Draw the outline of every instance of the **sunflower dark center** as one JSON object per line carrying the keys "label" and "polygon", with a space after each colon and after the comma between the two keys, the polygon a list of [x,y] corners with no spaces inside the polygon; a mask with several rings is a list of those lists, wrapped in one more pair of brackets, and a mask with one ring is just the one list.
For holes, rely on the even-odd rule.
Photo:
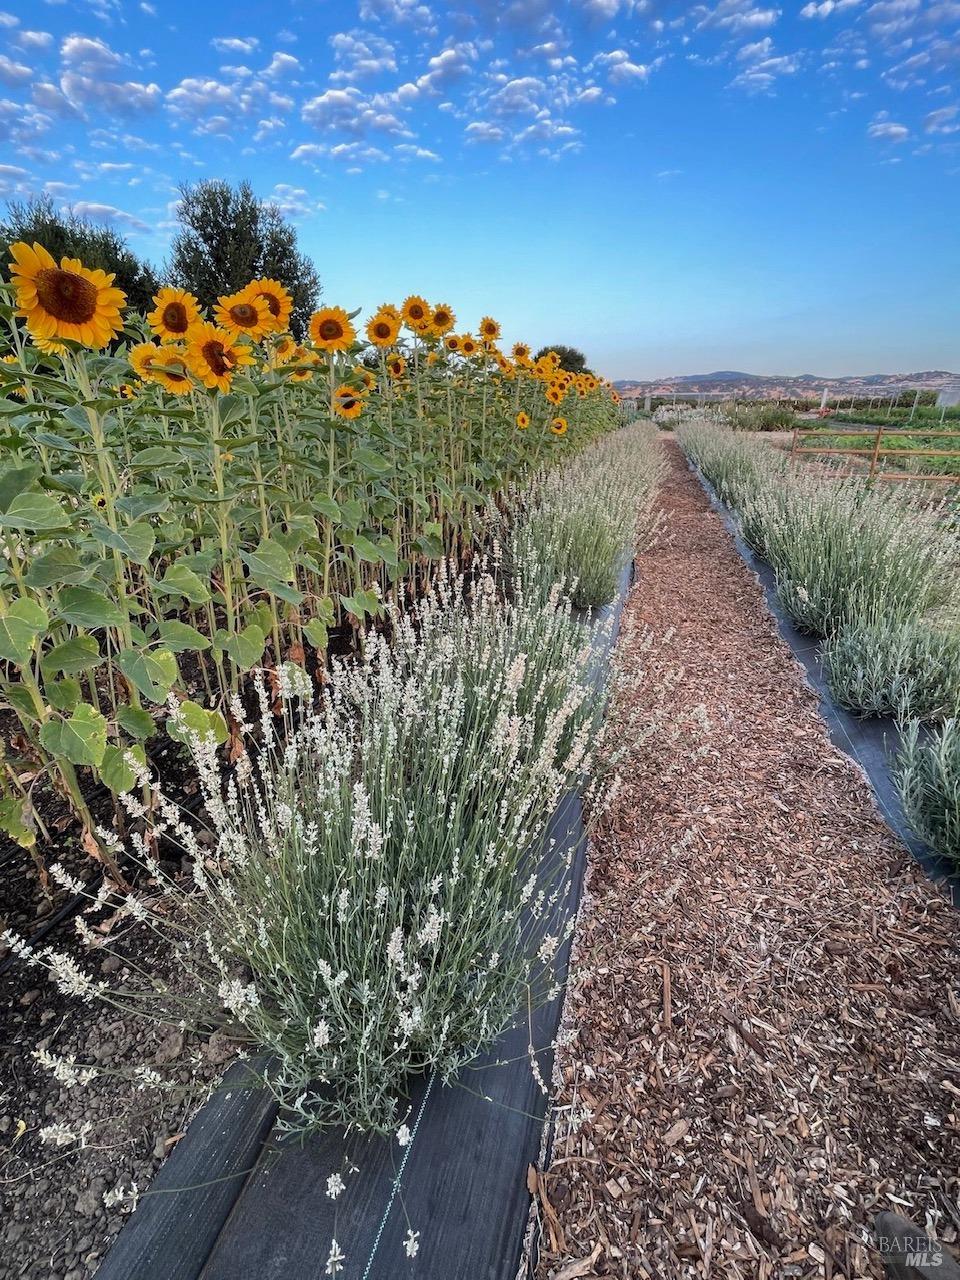
{"label": "sunflower dark center", "polygon": [[278,317],[280,313],[280,303],[278,298],[273,295],[264,293],[259,295],[266,303],[270,312],[273,317]]}
{"label": "sunflower dark center", "polygon": [[342,326],[338,320],[331,318],[327,318],[320,323],[318,330],[320,338],[325,341],[330,341],[338,339],[343,336],[343,330]]}
{"label": "sunflower dark center", "polygon": [[216,340],[210,340],[203,345],[202,350],[203,357],[213,373],[219,377],[229,372],[232,367],[232,363],[222,343]]}
{"label": "sunflower dark center", "polygon": [[170,302],[164,308],[162,315],[164,327],[171,332],[185,333],[189,326],[189,319],[186,308],[181,302]]}
{"label": "sunflower dark center", "polygon": [[357,398],[351,395],[341,394],[340,399],[340,404],[343,409],[348,411],[354,408],[358,403]]}
{"label": "sunflower dark center", "polygon": [[379,339],[386,339],[390,337],[391,333],[391,327],[387,322],[381,321],[376,324],[374,328],[374,332]]}
{"label": "sunflower dark center", "polygon": [[96,286],[78,274],[58,268],[43,268],[37,273],[36,284],[38,298],[45,311],[59,321],[77,324],[88,323],[95,315],[98,295]]}
{"label": "sunflower dark center", "polygon": [[414,320],[421,320],[425,317],[425,312],[423,308],[417,304],[415,304],[410,306],[409,311],[410,318]]}
{"label": "sunflower dark center", "polygon": [[230,316],[235,323],[243,327],[252,327],[256,325],[259,319],[259,314],[257,310],[252,304],[243,302],[233,305],[230,309]]}

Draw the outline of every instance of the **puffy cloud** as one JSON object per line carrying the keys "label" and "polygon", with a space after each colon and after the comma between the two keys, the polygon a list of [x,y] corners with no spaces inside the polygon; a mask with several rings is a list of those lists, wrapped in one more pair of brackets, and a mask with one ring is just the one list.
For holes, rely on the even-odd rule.
{"label": "puffy cloud", "polygon": [[120,67],[123,62],[122,57],[101,39],[77,35],[71,35],[63,40],[60,51],[63,65],[74,71],[89,75],[101,75],[109,73]]}
{"label": "puffy cloud", "polygon": [[500,142],[504,140],[506,135],[503,129],[489,121],[473,121],[466,126],[465,133],[469,141],[480,142]]}
{"label": "puffy cloud", "polygon": [[72,204],[72,209],[78,216],[100,222],[118,223],[140,232],[146,232],[150,230],[149,226],[137,217],[114,206],[97,202],[79,201]]}
{"label": "puffy cloud", "polygon": [[872,139],[898,143],[906,141],[910,135],[909,129],[902,124],[884,119],[878,119],[868,126],[867,135]]}
{"label": "puffy cloud", "polygon": [[722,0],[712,11],[701,6],[692,11],[697,21],[697,29],[715,28],[728,31],[734,34],[774,26],[780,15],[780,10],[775,8],[761,8],[754,5],[751,0]]}
{"label": "puffy cloud", "polygon": [[16,42],[22,49],[32,49],[42,51],[48,49],[53,43],[53,37],[51,33],[43,31],[25,30],[18,33],[16,37]]}
{"label": "puffy cloud", "polygon": [[435,28],[434,16],[429,7],[418,0],[360,0],[359,13],[361,21],[373,23],[378,25],[391,22],[400,25],[406,24],[422,30]]}
{"label": "puffy cloud", "polygon": [[5,55],[0,54],[0,81],[12,86],[24,83],[32,77],[33,73],[32,69],[28,66],[14,61]]}
{"label": "puffy cloud", "polygon": [[317,212],[324,211],[326,206],[320,201],[313,198],[304,188],[279,182],[274,188],[273,192],[267,199],[267,203],[273,204],[284,216],[296,219],[306,218]]}
{"label": "puffy cloud", "polygon": [[0,11],[0,28],[12,28],[19,25],[20,19],[6,11]]}
{"label": "puffy cloud", "polygon": [[218,53],[230,53],[249,54],[257,50],[261,41],[256,37],[230,37],[216,38],[211,41],[212,46]]}
{"label": "puffy cloud", "polygon": [[924,118],[923,127],[925,132],[936,134],[948,134],[960,131],[960,122],[957,118],[960,107],[954,105],[932,111]]}
{"label": "puffy cloud", "polygon": [[274,52],[270,64],[265,68],[264,73],[267,77],[274,78],[294,74],[300,71],[301,65],[297,57],[281,52]]}
{"label": "puffy cloud", "polygon": [[478,52],[475,46],[468,42],[447,47],[428,61],[426,72],[417,79],[416,88],[423,93],[439,93],[445,90],[448,85],[469,75],[478,56]]}
{"label": "puffy cloud", "polygon": [[332,83],[347,83],[366,77],[397,71],[396,53],[393,45],[381,37],[360,31],[353,31],[334,34],[329,40],[338,68],[330,77]]}
{"label": "puffy cloud", "polygon": [[145,84],[133,81],[120,82],[68,72],[61,77],[60,86],[63,94],[74,107],[91,106],[119,114],[135,114],[156,108],[162,99],[160,87],[156,83]]}
{"label": "puffy cloud", "polygon": [[407,135],[408,131],[383,100],[375,98],[368,99],[356,88],[352,86],[345,88],[331,88],[307,101],[302,108],[302,119],[320,131],[340,132],[360,136],[373,132]]}
{"label": "puffy cloud", "polygon": [[643,81],[647,79],[652,68],[646,65],[633,62],[627,52],[621,48],[605,53],[598,54],[590,65],[605,69],[612,83],[623,83],[635,80]]}
{"label": "puffy cloud", "polygon": [[441,158],[438,154],[428,149],[413,144],[405,143],[395,145],[394,149],[395,153],[403,158],[410,159],[418,159],[427,160],[433,162],[439,162]]}
{"label": "puffy cloud", "polygon": [[819,19],[823,20],[835,13],[840,13],[859,6],[863,0],[822,0],[818,3],[814,0],[810,0],[800,11],[800,17],[806,19]]}

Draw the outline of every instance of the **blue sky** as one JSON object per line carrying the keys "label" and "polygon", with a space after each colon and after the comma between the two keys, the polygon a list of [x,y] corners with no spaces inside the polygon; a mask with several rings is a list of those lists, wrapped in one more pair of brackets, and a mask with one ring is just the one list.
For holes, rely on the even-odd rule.
{"label": "blue sky", "polygon": [[502,320],[506,338],[578,344],[609,377],[654,377],[719,368],[827,374],[959,369],[960,0],[790,0],[720,0],[704,4],[647,0],[471,0],[454,6],[419,0],[288,0],[283,5],[99,0],[0,0],[0,198],[41,192],[121,227],[139,252],[162,262],[174,223],[178,183],[207,177],[244,178],[297,222],[302,245],[319,264],[326,301],[367,309],[414,291],[452,304],[464,329],[488,311]]}

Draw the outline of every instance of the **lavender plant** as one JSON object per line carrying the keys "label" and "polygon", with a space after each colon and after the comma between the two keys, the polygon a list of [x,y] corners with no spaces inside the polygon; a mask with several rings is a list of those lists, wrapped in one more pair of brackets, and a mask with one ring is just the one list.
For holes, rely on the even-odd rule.
{"label": "lavender plant", "polygon": [[[409,1073],[434,1067],[446,1079],[555,983],[553,963],[564,936],[571,855],[560,845],[545,845],[546,826],[561,797],[587,770],[600,714],[589,633],[571,619],[569,600],[531,598],[520,575],[505,600],[491,572],[480,572],[469,585],[448,571],[408,615],[395,615],[393,642],[369,633],[360,662],[337,665],[316,710],[303,669],[286,665],[271,691],[258,679],[259,723],[248,724],[240,700],[233,699],[235,765],[225,772],[216,753],[219,726],[172,706],[172,728],[190,745],[210,827],[203,832],[158,790],[144,807],[138,786],[154,784],[139,758],[128,756],[134,786],[122,799],[131,815],[147,823],[147,835],[132,837],[133,851],[150,876],[148,892],[116,901],[105,888],[80,923],[87,941],[103,945],[91,923],[103,909],[139,922],[174,942],[182,971],[178,981],[161,987],[146,973],[113,989],[52,949],[32,954],[21,940],[8,939],[28,962],[46,967],[62,988],[85,999],[104,998],[123,1010],[189,1026],[223,1026],[240,1040],[269,1052],[274,1064],[264,1080],[281,1102],[284,1126],[300,1133],[331,1124],[384,1132],[396,1127]],[[173,841],[189,854],[193,883],[173,877],[156,855],[159,840]],[[270,705],[274,693],[284,707],[285,731],[279,732]],[[116,850],[116,836],[101,830],[100,837]]]}
{"label": "lavender plant", "polygon": [[913,720],[906,726],[897,765],[896,778],[907,819],[918,836],[929,844],[933,850],[960,867],[960,719],[951,717],[929,735],[923,735],[919,722]]}
{"label": "lavender plant", "polygon": [[842,706],[860,715],[909,716],[923,720],[940,720],[960,713],[960,630],[920,619],[897,623],[854,624],[845,627],[825,642],[820,656],[833,698]]}
{"label": "lavender plant", "polygon": [[528,578],[535,577],[542,599],[560,582],[568,584],[575,605],[581,609],[601,605],[613,599],[623,570],[638,549],[650,541],[657,524],[654,500],[664,472],[664,460],[655,429],[645,423],[637,423],[621,429],[588,449],[581,457],[545,476],[510,533],[510,558],[522,565]]}

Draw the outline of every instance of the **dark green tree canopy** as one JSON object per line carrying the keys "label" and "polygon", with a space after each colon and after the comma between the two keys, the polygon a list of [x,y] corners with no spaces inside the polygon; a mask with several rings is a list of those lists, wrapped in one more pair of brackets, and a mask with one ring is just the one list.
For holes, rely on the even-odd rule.
{"label": "dark green tree canopy", "polygon": [[313,264],[298,248],[297,233],[274,204],[259,200],[247,180],[234,187],[222,180],[206,180],[194,185],[182,185],[178,215],[180,227],[173,240],[166,274],[170,281],[194,293],[203,307],[210,308],[219,296],[240,290],[253,278],[268,277],[280,281],[293,296],[292,330],[301,339],[310,315],[316,308],[321,289],[319,277]]}
{"label": "dark green tree canopy", "polygon": [[562,344],[554,344],[541,347],[533,358],[538,359],[552,351],[556,352],[560,360],[560,365],[563,370],[575,374],[586,371],[586,357],[582,352],[575,348]]}
{"label": "dark green tree canopy", "polygon": [[156,274],[151,265],[139,259],[114,227],[95,223],[70,211],[57,209],[51,196],[40,196],[25,202],[10,202],[0,226],[0,252],[5,268],[9,265],[11,244],[19,242],[40,243],[59,262],[63,256],[80,259],[84,266],[115,274],[115,285],[126,293],[129,306],[141,311],[152,308],[152,299],[159,286]]}

